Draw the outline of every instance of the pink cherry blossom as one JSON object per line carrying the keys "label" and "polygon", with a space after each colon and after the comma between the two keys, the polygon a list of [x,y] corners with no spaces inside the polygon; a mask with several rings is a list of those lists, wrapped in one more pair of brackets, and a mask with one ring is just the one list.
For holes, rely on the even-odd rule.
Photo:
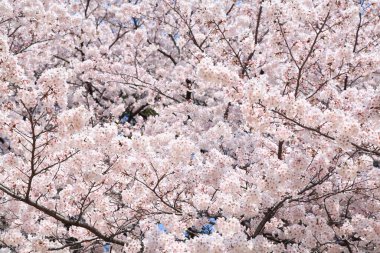
{"label": "pink cherry blossom", "polygon": [[280,1],[255,0],[189,1],[121,1],[99,0],[58,1],[46,0],[2,0],[0,7],[0,252],[97,252],[110,246],[116,252],[379,252],[380,242],[380,120],[379,70],[380,6],[376,1],[336,1],[320,0]]}

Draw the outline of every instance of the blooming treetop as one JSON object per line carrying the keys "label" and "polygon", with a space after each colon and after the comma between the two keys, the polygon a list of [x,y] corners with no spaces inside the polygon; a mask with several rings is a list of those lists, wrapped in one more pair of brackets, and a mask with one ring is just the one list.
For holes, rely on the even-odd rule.
{"label": "blooming treetop", "polygon": [[[107,243],[119,252],[380,252],[380,214],[380,128],[379,55],[380,23],[378,1],[330,0],[234,0],[146,0],[1,0],[0,5],[0,203],[0,248],[13,252],[88,252]],[[216,223],[210,234],[203,234],[201,227],[211,219]],[[166,229],[156,229],[161,223]]]}

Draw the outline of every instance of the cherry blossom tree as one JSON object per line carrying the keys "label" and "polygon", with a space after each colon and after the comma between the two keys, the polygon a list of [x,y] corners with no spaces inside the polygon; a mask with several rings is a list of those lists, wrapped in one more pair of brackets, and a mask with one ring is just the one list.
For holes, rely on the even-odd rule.
{"label": "cherry blossom tree", "polygon": [[0,252],[95,252],[111,246],[115,252],[380,252],[380,95],[379,91],[380,57],[380,7],[377,1],[332,0],[185,0],[0,0]]}

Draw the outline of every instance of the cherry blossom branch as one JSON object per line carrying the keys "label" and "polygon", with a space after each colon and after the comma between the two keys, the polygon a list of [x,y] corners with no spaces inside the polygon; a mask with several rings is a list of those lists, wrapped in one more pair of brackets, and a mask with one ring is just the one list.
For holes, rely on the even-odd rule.
{"label": "cherry blossom branch", "polygon": [[316,45],[320,35],[324,32],[324,28],[330,16],[330,10],[325,17],[320,28],[318,24],[317,23],[317,27],[316,34],[312,43],[305,58],[300,65],[298,63],[294,57],[291,48],[288,43],[286,39],[285,34],[282,28],[282,24],[281,24],[279,19],[277,19],[278,25],[279,23],[280,30],[285,42],[287,48],[293,61],[298,69],[297,80],[296,78],[295,98],[297,98],[299,92],[299,88],[301,83],[302,76],[304,69],[305,66],[312,54]]}
{"label": "cherry blossom branch", "polygon": [[89,224],[76,221],[65,218],[64,216],[55,211],[49,209],[41,205],[40,205],[33,201],[29,198],[19,196],[8,188],[1,184],[0,185],[0,190],[16,200],[20,201],[33,207],[47,215],[53,218],[67,226],[73,226],[82,228],[87,230],[98,237],[100,239],[105,240],[103,241],[114,243],[118,245],[122,245],[126,244],[123,241],[113,238],[112,235],[113,234],[109,235],[104,234],[97,229],[93,226],[89,225]]}
{"label": "cherry blossom branch", "polygon": [[[120,74],[124,80],[122,83],[138,87],[141,87],[149,89],[165,97],[178,103],[181,103],[181,101],[173,97],[166,94],[161,90],[154,85],[139,78],[134,76],[122,74]],[[131,82],[127,79],[131,78],[138,81],[142,83],[143,84],[136,84],[135,82]],[[117,81],[112,81],[115,82],[119,82]]]}
{"label": "cherry blossom branch", "polygon": [[335,138],[331,136],[326,133],[321,132],[321,130],[320,129],[307,126],[294,119],[290,118],[284,113],[274,109],[271,110],[271,111],[276,114],[280,115],[281,116],[287,120],[291,121],[291,122],[296,124],[296,125],[301,127],[304,129],[311,131],[320,135],[326,138],[331,140],[335,140]]}
{"label": "cherry blossom branch", "polygon": [[286,201],[290,200],[293,198],[290,196],[288,196],[284,198],[272,207],[267,210],[264,217],[259,224],[255,230],[255,231],[252,237],[254,238],[261,234],[267,222],[269,222],[275,215],[280,208],[284,205]]}
{"label": "cherry blossom branch", "polygon": [[[182,212],[181,210],[176,207],[176,206],[171,204],[163,198],[165,197],[163,196],[162,196],[156,191],[159,186],[160,182],[162,181],[168,176],[172,174],[174,174],[174,172],[170,172],[172,173],[165,174],[160,177],[157,174],[157,182],[153,185],[155,186],[151,187],[145,182],[141,180],[135,176],[130,175],[126,173],[123,173],[127,176],[132,178],[143,185],[153,193],[163,204],[176,212],[176,214],[181,214]],[[177,199],[175,202],[178,201]]]}
{"label": "cherry blossom branch", "polygon": [[64,249],[69,247],[73,247],[79,245],[83,244],[81,243],[96,241],[100,239],[98,237],[94,237],[94,238],[87,239],[72,243],[69,243],[61,247],[48,248],[49,251],[56,251]]}
{"label": "cherry blossom branch", "polygon": [[14,52],[15,55],[20,54],[26,51],[26,50],[34,45],[47,42],[50,41],[54,40],[52,39],[41,39],[43,40],[36,41],[32,41],[27,45]]}
{"label": "cherry blossom branch", "polygon": [[[357,45],[358,47],[359,33],[362,26],[362,15],[363,14],[359,13],[359,23],[358,23],[355,35],[353,50],[353,53],[356,53]],[[344,82],[344,88],[342,89],[346,90],[348,87],[348,81],[349,79],[348,74],[346,74]]]}
{"label": "cherry blossom branch", "polygon": [[192,29],[191,22],[191,15],[189,22],[186,19],[182,14],[176,7],[177,6],[172,6],[166,1],[163,2],[168,5],[175,13],[177,13],[180,18],[184,23],[188,29],[188,32],[191,40],[198,49],[202,52],[204,52],[204,50],[202,47],[204,40],[200,45],[199,43],[196,39]]}
{"label": "cherry blossom branch", "polygon": [[222,31],[218,23],[216,22],[214,22],[215,25],[217,29],[220,33],[222,35],[222,39],[226,42],[228,46],[231,50],[234,56],[238,62],[242,70],[243,74],[245,74],[246,75],[249,80],[250,78],[250,77],[248,73],[246,65],[243,63],[238,52],[236,52],[236,51],[230,42],[228,38],[226,38],[224,31]]}
{"label": "cherry blossom branch", "polygon": [[[336,138],[331,136],[327,133],[322,132],[319,127],[316,128],[308,126],[294,119],[290,118],[284,113],[274,109],[271,109],[272,112],[281,116],[285,119],[290,121],[298,126],[302,127],[304,129],[308,130],[326,138],[332,140],[336,140]],[[373,146],[372,148],[352,142],[350,144],[359,150],[379,156],[380,156],[380,147]]]}
{"label": "cherry blossom branch", "polygon": [[33,114],[37,106],[37,105],[33,108],[31,109],[27,108],[27,107],[22,100],[20,101],[24,108],[27,112],[30,125],[31,129],[31,137],[32,141],[31,145],[32,145],[30,152],[31,153],[30,166],[31,173],[29,177],[28,184],[25,196],[26,196],[26,199],[29,199],[30,191],[31,191],[32,183],[33,179],[36,174],[35,167],[35,157],[37,137],[36,138],[35,125],[36,123],[33,118]]}
{"label": "cherry blossom branch", "polygon": [[347,72],[341,72],[341,70],[343,66],[343,59],[342,62],[339,68],[339,72],[334,76],[317,85],[318,87],[313,93],[306,98],[306,99],[310,99],[311,98],[316,94],[331,81],[336,79],[342,76],[342,75],[346,74],[345,84],[345,88],[348,80],[347,79]]}
{"label": "cherry blossom branch", "polygon": [[121,32],[122,28],[123,28],[121,24],[120,23],[118,31],[114,40],[109,46],[108,48],[110,49],[121,39],[129,32],[128,30]]}
{"label": "cherry blossom branch", "polygon": [[161,53],[163,55],[171,60],[174,65],[177,65],[177,63],[175,59],[174,60],[173,56],[167,53],[161,49],[157,49],[157,51]]}
{"label": "cherry blossom branch", "polygon": [[258,43],[259,26],[260,26],[261,17],[263,9],[262,2],[263,4],[264,0],[261,0],[260,5],[258,12],[258,16],[257,17],[255,29],[254,44],[257,45]]}

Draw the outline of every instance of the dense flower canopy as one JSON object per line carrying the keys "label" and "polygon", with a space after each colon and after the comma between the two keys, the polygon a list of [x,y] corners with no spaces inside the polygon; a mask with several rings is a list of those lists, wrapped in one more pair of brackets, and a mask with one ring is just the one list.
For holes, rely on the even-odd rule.
{"label": "dense flower canopy", "polygon": [[380,69],[380,7],[377,1],[334,0],[24,0],[0,0],[0,252],[93,252],[111,247],[116,252],[378,252],[380,248]]}

